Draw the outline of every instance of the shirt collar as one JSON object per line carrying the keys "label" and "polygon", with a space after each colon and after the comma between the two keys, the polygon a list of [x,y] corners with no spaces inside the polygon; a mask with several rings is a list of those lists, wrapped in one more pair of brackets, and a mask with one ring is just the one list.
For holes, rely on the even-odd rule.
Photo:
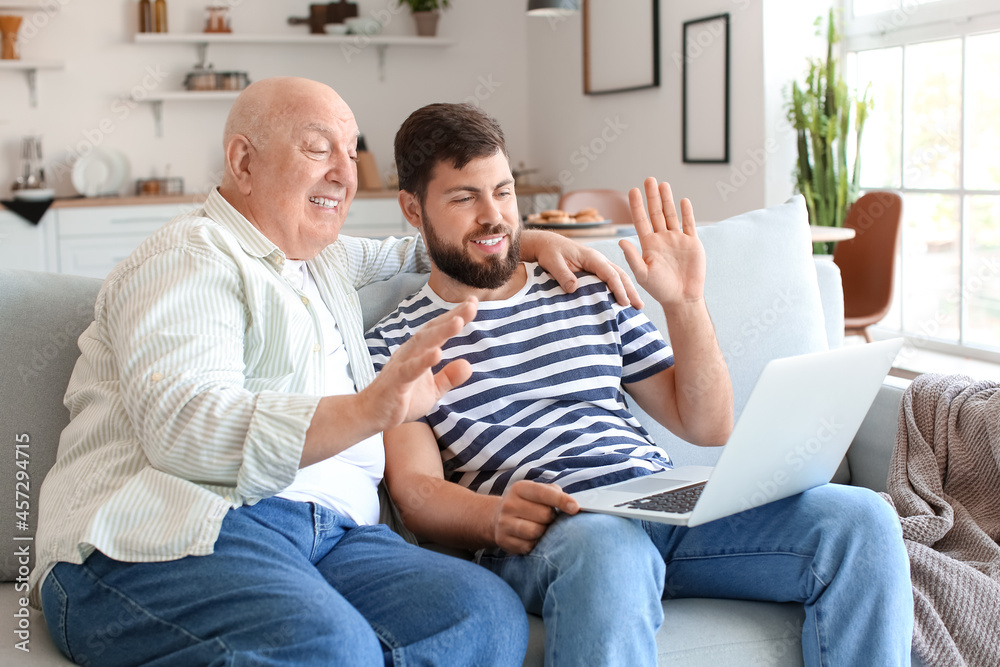
{"label": "shirt collar", "polygon": [[220,194],[216,187],[209,195],[204,206],[207,215],[229,229],[236,237],[240,245],[247,254],[260,258],[267,259],[280,268],[285,263],[285,255],[278,247],[255,227]]}

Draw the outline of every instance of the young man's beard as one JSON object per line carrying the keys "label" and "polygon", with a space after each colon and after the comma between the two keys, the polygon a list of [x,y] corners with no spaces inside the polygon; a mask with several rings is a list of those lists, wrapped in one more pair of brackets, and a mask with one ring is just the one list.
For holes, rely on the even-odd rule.
{"label": "young man's beard", "polygon": [[[502,286],[510,279],[520,262],[520,228],[509,230],[509,251],[503,256],[486,256],[482,262],[473,261],[463,246],[451,246],[434,233],[432,224],[424,209],[423,214],[423,232],[425,244],[431,260],[437,268],[452,279],[470,287],[478,289],[497,289]],[[503,224],[482,229],[477,236],[484,237],[497,234],[508,234],[508,229]]]}

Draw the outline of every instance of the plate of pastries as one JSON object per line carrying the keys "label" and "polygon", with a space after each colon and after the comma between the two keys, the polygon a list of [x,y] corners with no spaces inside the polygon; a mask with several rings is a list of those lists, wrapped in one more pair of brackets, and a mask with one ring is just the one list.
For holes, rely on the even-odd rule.
{"label": "plate of pastries", "polygon": [[588,207],[573,213],[557,209],[552,209],[530,214],[525,217],[525,221],[528,226],[544,228],[562,228],[566,227],[587,228],[610,224],[613,221],[605,219],[596,208]]}

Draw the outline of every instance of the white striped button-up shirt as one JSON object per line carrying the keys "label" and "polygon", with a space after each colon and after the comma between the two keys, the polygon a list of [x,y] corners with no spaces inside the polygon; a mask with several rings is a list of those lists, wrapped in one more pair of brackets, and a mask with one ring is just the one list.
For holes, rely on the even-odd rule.
{"label": "white striped button-up shirt", "polygon": [[[56,462],[42,485],[35,568],[30,579],[32,604],[38,605],[38,586],[57,561],[81,563],[96,549],[116,560],[132,562],[164,561],[211,553],[227,510],[272,496],[294,481],[308,427],[324,389],[326,353],[316,314],[307,297],[281,276],[285,255],[214,190],[200,209],[176,218],[148,238],[106,278],[95,304],[95,320],[78,339],[81,352],[64,398],[72,420],[61,436]],[[401,272],[430,270],[419,238],[380,241],[343,237],[308,262],[319,291],[342,332],[358,391],[375,376],[363,337],[362,316],[356,288]]]}

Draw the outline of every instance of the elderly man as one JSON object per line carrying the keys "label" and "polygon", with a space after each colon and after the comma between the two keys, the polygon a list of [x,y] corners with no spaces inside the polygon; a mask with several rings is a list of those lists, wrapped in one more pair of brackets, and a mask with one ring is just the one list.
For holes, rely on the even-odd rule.
{"label": "elderly man", "polygon": [[[145,241],[108,276],[96,301],[94,322],[79,338],[81,353],[65,397],[72,418],[61,438],[59,456],[41,490],[37,566],[30,580],[32,603],[42,605],[53,639],[64,655],[81,664],[234,665],[496,664],[520,664],[526,643],[526,620],[517,598],[500,579],[476,566],[410,545],[380,522],[378,488],[385,462],[380,432],[422,416],[448,389],[466,379],[461,365],[432,374],[442,344],[473,316],[473,305],[438,319],[375,378],[364,343],[357,287],[427,265],[421,241],[337,238],[357,188],[356,154],[358,128],[351,110],[332,89],[312,81],[280,78],[252,84],[235,102],[224,132],[225,177],[200,210],[175,219]],[[580,263],[614,281],[620,276],[590,253],[546,236],[532,238],[530,251],[572,281]]]}
{"label": "elderly man", "polygon": [[[705,260],[690,202],[682,200],[678,217],[668,184],[645,181],[646,211],[638,187],[628,194],[641,249],[619,242],[638,281],[664,309],[671,346],[640,311],[619,306],[599,279],[584,276],[576,293],[568,294],[537,264],[520,262],[518,213],[504,140],[498,123],[473,106],[436,104],[414,111],[396,134],[396,154],[401,176],[400,205],[409,222],[423,234],[433,266],[427,287],[404,301],[368,334],[369,348],[381,373],[444,312],[465,312],[471,299],[479,302],[476,317],[443,350],[442,364],[470,364],[471,379],[445,395],[425,418],[385,432],[386,479],[410,529],[438,542],[480,551],[479,562],[511,584],[528,610],[545,618],[546,665],[655,665],[663,595],[798,601],[806,608],[801,647],[806,665],[908,665],[912,627],[912,596],[900,527],[889,505],[867,489],[827,485],[744,512],[737,522],[724,519],[691,528],[581,512],[571,493],[669,469],[671,460],[634,418],[625,396],[683,439],[704,446],[725,444],[733,425],[733,400],[727,371],[704,300]],[[418,164],[411,159],[413,145],[424,151]]]}

